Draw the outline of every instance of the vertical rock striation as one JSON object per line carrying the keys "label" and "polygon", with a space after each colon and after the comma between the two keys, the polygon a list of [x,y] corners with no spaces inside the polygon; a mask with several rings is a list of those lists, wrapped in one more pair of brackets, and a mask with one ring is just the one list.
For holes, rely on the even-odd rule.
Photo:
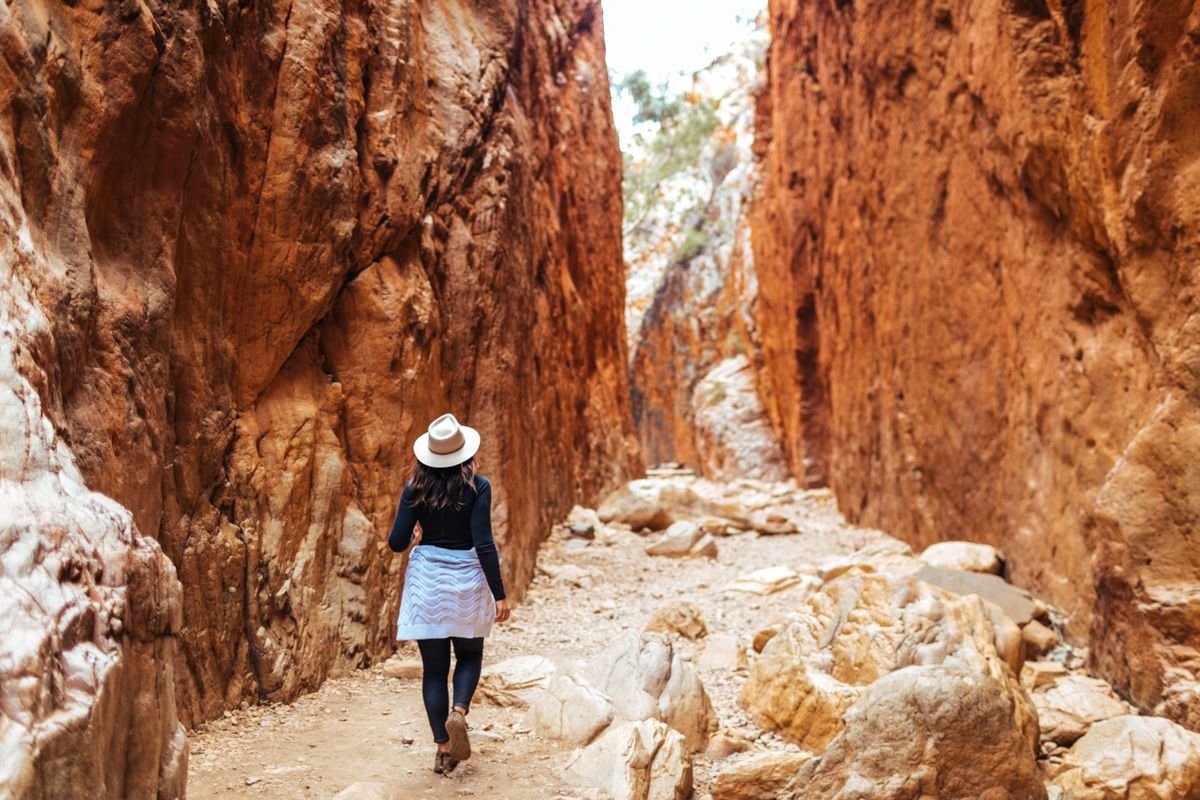
{"label": "vertical rock striation", "polygon": [[[731,359],[760,358],[753,309],[758,300],[745,206],[756,168],[753,156],[754,89],[766,43],[760,25],[746,30],[741,40],[692,76],[692,90],[682,102],[711,109],[713,129],[698,149],[697,161],[662,179],[653,189],[665,200],[626,224],[626,253],[629,260],[626,321],[630,338],[630,387],[634,422],[647,463],[683,462],[714,479],[752,478],[783,481],[789,471],[755,387],[756,372],[739,370]],[[648,145],[637,135],[628,149],[632,169],[654,169],[644,164],[660,157],[661,142]]]}
{"label": "vertical rock striation", "polygon": [[944,538],[971,538],[1000,546],[1017,582],[1036,588],[1067,610],[1071,635],[1090,638],[1092,664],[1140,705],[1199,729],[1197,675],[1200,671],[1200,506],[1200,313],[1200,133],[1196,88],[1200,83],[1200,7],[1189,0],[1079,3],[1068,0],[1014,0],[982,5],[952,0],[870,3],[771,0],[769,86],[760,94],[757,125],[764,173],[752,220],[764,357],[761,385],[795,472],[815,467],[827,474],[845,512],[856,522],[884,527],[922,546]]}
{"label": "vertical rock striation", "polygon": [[178,719],[194,724],[240,702],[289,698],[389,650],[404,564],[383,542],[416,434],[447,406],[485,434],[480,464],[496,485],[496,517],[506,576],[519,595],[550,520],[638,469],[626,385],[619,170],[597,0],[487,3],[296,0],[247,4],[215,2],[42,3],[18,0],[0,9],[0,195],[5,311],[0,369],[6,427],[0,445],[0,490],[26,500],[5,506],[0,526],[7,616],[30,635],[7,640],[0,673],[6,701],[0,772],[22,796],[54,796],[62,787],[101,786],[110,797],[181,794],[186,755]]}

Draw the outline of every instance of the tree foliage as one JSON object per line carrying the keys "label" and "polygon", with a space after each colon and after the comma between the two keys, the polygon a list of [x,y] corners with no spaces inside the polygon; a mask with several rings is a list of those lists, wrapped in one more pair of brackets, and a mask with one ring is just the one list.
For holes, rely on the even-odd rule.
{"label": "tree foliage", "polygon": [[627,96],[636,109],[634,120],[640,127],[623,154],[623,186],[626,235],[637,236],[647,221],[665,214],[684,224],[707,203],[712,189],[702,155],[719,123],[716,101],[688,92],[672,91],[666,83],[654,85],[642,69],[628,74],[617,83],[617,90]]}

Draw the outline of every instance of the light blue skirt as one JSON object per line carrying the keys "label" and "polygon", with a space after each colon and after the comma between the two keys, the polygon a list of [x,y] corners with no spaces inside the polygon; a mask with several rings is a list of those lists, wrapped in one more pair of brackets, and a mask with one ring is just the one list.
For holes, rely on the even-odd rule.
{"label": "light blue skirt", "polygon": [[452,637],[472,638],[489,636],[495,616],[495,604],[475,550],[453,550],[430,545],[419,545],[414,547],[408,561],[401,601],[396,638],[400,640],[434,639]]}

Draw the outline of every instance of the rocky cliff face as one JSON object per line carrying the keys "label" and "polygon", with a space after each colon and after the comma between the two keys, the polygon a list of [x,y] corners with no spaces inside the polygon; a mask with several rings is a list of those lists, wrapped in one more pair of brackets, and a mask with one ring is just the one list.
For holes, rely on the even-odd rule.
{"label": "rocky cliff face", "polygon": [[[745,207],[756,168],[753,156],[754,87],[760,73],[766,33],[759,27],[747,27],[740,41],[693,76],[686,103],[710,108],[712,128],[692,159],[654,184],[654,192],[665,199],[626,222],[625,247],[628,264],[626,321],[630,338],[630,381],[634,422],[647,463],[683,462],[713,479],[754,478],[781,481],[789,476],[783,454],[758,396],[754,371],[739,369],[734,360],[761,359],[753,309],[758,299]],[[659,132],[659,141],[625,143],[630,170],[651,169],[646,163],[688,142],[677,132],[669,147],[661,143],[672,136],[668,121]]]}
{"label": "rocky cliff face", "polygon": [[1199,729],[1200,616],[1198,527],[1200,407],[1200,269],[1200,137],[1196,123],[1200,57],[1200,6],[1186,0],[1124,3],[1015,0],[983,5],[949,0],[874,3],[771,1],[769,88],[760,95],[758,128],[765,173],[753,220],[767,405],[781,429],[794,471],[813,465],[828,475],[848,516],[926,544],[942,538],[970,538],[1000,545],[1016,581],[1035,587],[1069,612],[1068,629],[1077,639],[1090,638],[1092,664],[1142,706]]}
{"label": "rocky cliff face", "polygon": [[20,796],[45,796],[92,781],[114,796],[178,795],[186,760],[178,719],[196,722],[244,701],[288,698],[389,650],[404,564],[383,542],[416,434],[446,407],[484,432],[481,466],[497,486],[496,518],[507,578],[519,595],[549,521],[637,468],[626,389],[618,152],[611,117],[598,2],[587,0],[488,3],[337,2],[44,4],[19,0],[1,9],[0,222],[4,252],[3,403],[2,490],[25,501],[3,505],[5,612],[22,631],[20,660],[2,666],[9,731],[3,738],[3,776]]}

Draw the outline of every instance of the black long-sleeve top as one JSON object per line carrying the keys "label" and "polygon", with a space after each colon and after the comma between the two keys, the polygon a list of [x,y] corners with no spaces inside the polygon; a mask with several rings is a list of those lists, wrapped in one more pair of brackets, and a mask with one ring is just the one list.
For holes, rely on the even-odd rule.
{"label": "black long-sleeve top", "polygon": [[498,553],[491,530],[491,483],[484,477],[478,474],[475,478],[476,490],[466,487],[462,508],[430,509],[424,506],[416,508],[412,505],[413,491],[406,485],[400,499],[394,522],[387,542],[391,550],[402,553],[411,543],[415,525],[419,521],[423,530],[419,546],[434,546],[457,550],[475,549],[493,597],[497,600],[505,598]]}

